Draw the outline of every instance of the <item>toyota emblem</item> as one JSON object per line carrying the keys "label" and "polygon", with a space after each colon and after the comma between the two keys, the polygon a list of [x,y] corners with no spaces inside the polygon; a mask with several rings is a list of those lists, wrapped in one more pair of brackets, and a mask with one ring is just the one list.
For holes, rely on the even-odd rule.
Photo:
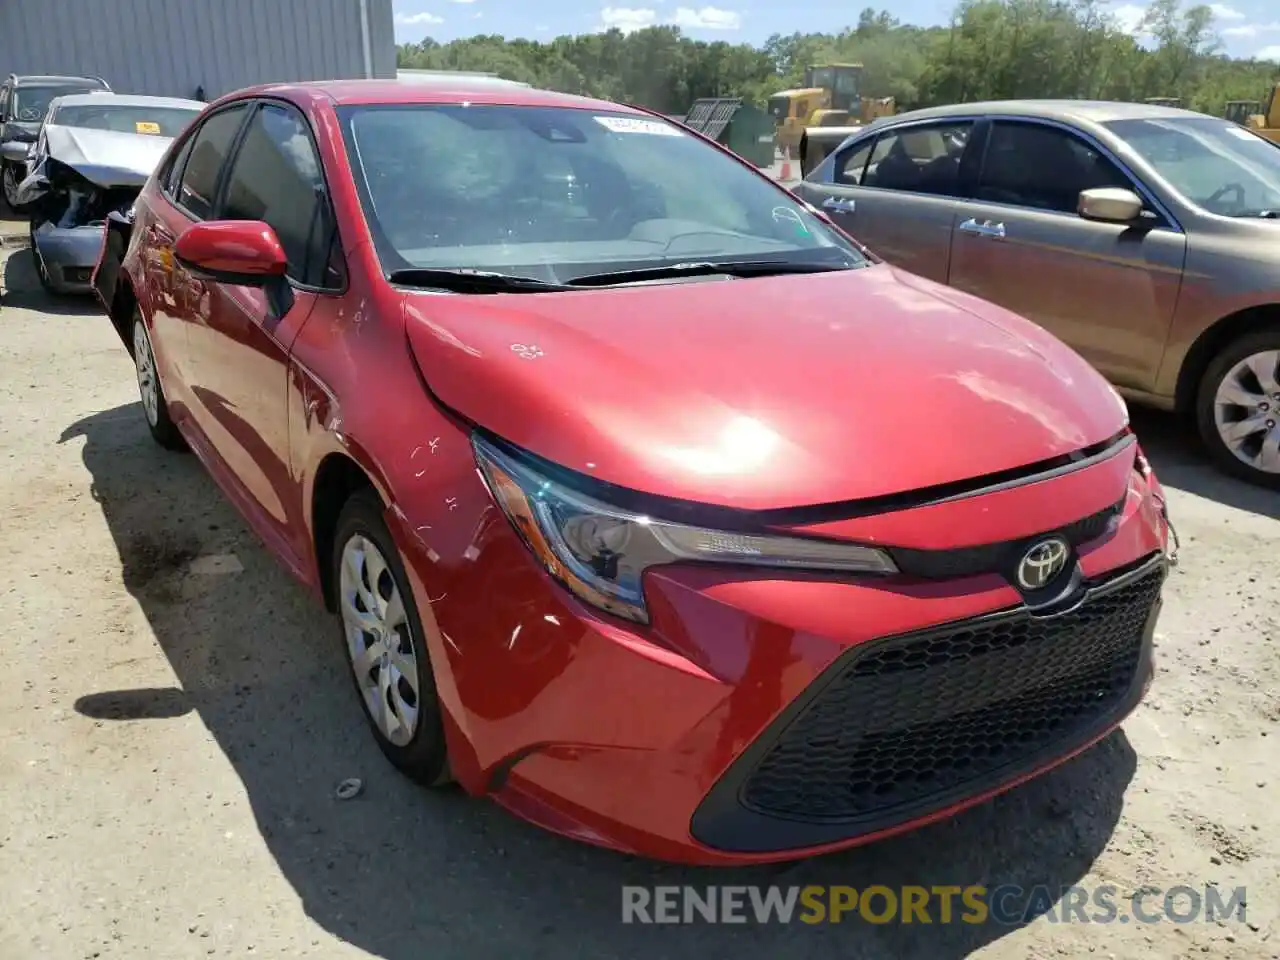
{"label": "toyota emblem", "polygon": [[1031,591],[1042,589],[1057,577],[1067,565],[1069,550],[1067,543],[1062,538],[1051,538],[1036,543],[1024,554],[1017,568],[1016,575],[1018,583],[1023,589]]}

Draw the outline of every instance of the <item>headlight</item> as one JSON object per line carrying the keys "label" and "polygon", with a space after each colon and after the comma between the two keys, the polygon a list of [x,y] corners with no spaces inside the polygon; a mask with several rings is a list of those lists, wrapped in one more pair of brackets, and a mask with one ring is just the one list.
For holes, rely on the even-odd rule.
{"label": "headlight", "polygon": [[741,534],[658,520],[613,507],[543,475],[531,465],[479,437],[472,438],[477,461],[492,495],[547,571],[581,599],[608,612],[638,622],[647,622],[642,577],[648,568],[683,560],[882,575],[897,572],[885,551],[850,543],[782,536]]}

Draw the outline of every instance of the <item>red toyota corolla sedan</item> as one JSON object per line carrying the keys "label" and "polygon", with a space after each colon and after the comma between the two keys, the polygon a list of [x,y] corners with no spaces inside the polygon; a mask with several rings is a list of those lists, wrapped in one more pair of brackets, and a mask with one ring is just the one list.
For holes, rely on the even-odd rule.
{"label": "red toyota corolla sedan", "polygon": [[356,688],[377,742],[395,766],[426,785],[454,781],[553,831],[608,847],[681,862],[726,863],[795,858],[880,838],[951,814],[1038,774],[1104,736],[1137,704],[1151,678],[1153,631],[1169,559],[1165,502],[1112,387],[1058,340],[1005,310],[882,264],[803,203],[727,151],[666,119],[618,104],[451,79],[427,85],[361,81],[258,87],[216,101],[173,146],[127,218],[112,221],[94,283],[134,361],[148,428],[162,446],[192,449],[269,548],[335,612]]}

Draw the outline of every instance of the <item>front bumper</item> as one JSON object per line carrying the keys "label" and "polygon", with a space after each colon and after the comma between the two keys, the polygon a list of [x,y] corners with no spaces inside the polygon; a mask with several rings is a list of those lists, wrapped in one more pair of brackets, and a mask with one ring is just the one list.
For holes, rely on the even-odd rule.
{"label": "front bumper", "polygon": [[[1082,524],[1074,554],[1083,592],[1067,607],[1033,617],[1004,576],[953,570],[882,580],[680,564],[651,571],[645,584],[652,626],[620,623],[580,603],[545,575],[481,485],[450,484],[450,514],[478,519],[467,526],[393,512],[393,530],[408,561],[444,711],[452,770],[469,793],[488,794],[516,814],[565,836],[652,858],[708,865],[785,860],[861,844],[953,814],[1054,766],[1107,734],[1136,705],[1149,681],[1167,538],[1156,480],[1114,462],[1065,479],[929,509],[931,537],[956,533],[955,518],[975,510],[1008,535],[1047,533],[1010,504],[1047,514],[1066,497],[1082,508],[1044,525],[1058,530],[1113,503],[1117,475],[1125,496],[1103,528]],[[964,563],[987,564],[983,551],[965,550]]]}
{"label": "front bumper", "polygon": [[802,694],[736,761],[694,813],[691,834],[707,847],[742,853],[767,853],[832,844],[893,830],[1025,777],[1097,741],[1136,706],[1151,678],[1153,638],[1167,562],[1157,555],[1088,586],[1074,609],[1041,619],[1020,607],[864,645],[846,653]]}
{"label": "front bumper", "polygon": [[101,251],[104,228],[100,225],[92,225],[64,228],[45,222],[36,227],[33,233],[36,254],[41,258],[53,287],[63,293],[86,294],[92,292],[91,276]]}

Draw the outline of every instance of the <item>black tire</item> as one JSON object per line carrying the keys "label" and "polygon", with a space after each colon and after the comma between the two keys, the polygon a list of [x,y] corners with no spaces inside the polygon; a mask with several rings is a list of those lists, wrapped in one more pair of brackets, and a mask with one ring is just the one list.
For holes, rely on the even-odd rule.
{"label": "black tire", "polygon": [[151,358],[151,375],[154,379],[154,387],[156,398],[156,414],[154,419],[148,414],[141,372],[138,377],[140,397],[143,403],[144,417],[152,437],[158,445],[166,449],[182,452],[188,449],[186,442],[171,419],[163,389],[157,370],[148,332],[139,307],[135,306],[132,317],[131,329],[135,369],[139,367],[139,356],[137,347],[139,335],[145,342],[145,347]]}
{"label": "black tire", "polygon": [[[384,506],[372,490],[356,492],[345,504],[338,518],[330,567],[338,608],[337,619],[340,647],[362,711],[379,747],[390,762],[408,778],[423,786],[442,787],[452,782],[437,692],[421,621],[400,555],[383,519]],[[341,570],[345,546],[355,537],[362,537],[373,543],[381,554],[403,602],[418,674],[418,724],[407,744],[396,744],[386,737],[371,714],[351,659],[342,612]]]}
{"label": "black tire", "polygon": [[[1259,352],[1280,350],[1280,326],[1272,326],[1250,332],[1228,343],[1213,359],[1206,368],[1197,390],[1195,405],[1195,418],[1202,441],[1217,466],[1226,473],[1259,486],[1280,489],[1280,473],[1269,473],[1246,463],[1235,455],[1220,436],[1215,421],[1215,396],[1221,383],[1235,365],[1246,358]],[[1280,398],[1273,396],[1268,402],[1280,421]]]}

